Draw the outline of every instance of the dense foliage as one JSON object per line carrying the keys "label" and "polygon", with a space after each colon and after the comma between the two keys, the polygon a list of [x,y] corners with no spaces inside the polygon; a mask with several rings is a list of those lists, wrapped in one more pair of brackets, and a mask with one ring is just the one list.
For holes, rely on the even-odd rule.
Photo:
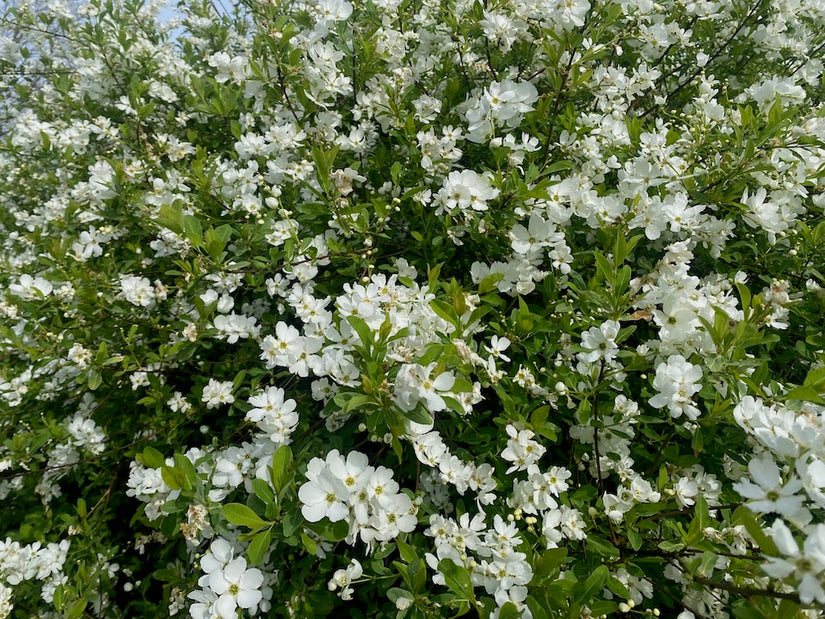
{"label": "dense foliage", "polygon": [[0,39],[0,359],[0,617],[282,616],[559,618],[600,616],[816,617],[825,606],[825,122],[823,71],[825,5],[816,0],[308,0],[249,0],[228,16],[201,2],[181,2],[178,19],[161,25],[157,6],[138,0],[94,0],[73,14],[54,1],[42,10],[7,9]]}

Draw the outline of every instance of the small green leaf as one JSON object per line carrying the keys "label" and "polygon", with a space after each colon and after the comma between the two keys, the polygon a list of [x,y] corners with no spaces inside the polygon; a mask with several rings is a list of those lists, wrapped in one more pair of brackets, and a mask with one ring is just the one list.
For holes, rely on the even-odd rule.
{"label": "small green leaf", "polygon": [[819,404],[825,404],[825,399],[812,387],[803,385],[792,389],[784,396],[789,400],[796,400],[807,401]]}
{"label": "small green leaf", "polygon": [[341,541],[349,535],[349,524],[344,520],[332,522],[325,518],[317,523],[307,523],[307,526],[314,531],[324,539],[328,541],[335,542]]}
{"label": "small green leaf", "polygon": [[369,352],[373,339],[371,330],[365,321],[358,316],[351,315],[346,317],[347,321],[357,333],[364,348]]}
{"label": "small green leaf", "polygon": [[283,532],[285,537],[289,537],[302,526],[304,522],[299,511],[288,511],[284,516],[282,523]]}
{"label": "small green leaf", "polygon": [[69,611],[66,616],[66,619],[78,619],[83,616],[87,605],[87,600],[82,599],[76,602]]}
{"label": "small green leaf", "polygon": [[502,606],[500,607],[499,614],[499,619],[519,619],[522,617],[522,613],[518,609],[516,605],[512,602],[507,602]]}
{"label": "small green leaf", "polygon": [[641,536],[634,530],[628,528],[627,535],[628,541],[630,545],[633,550],[639,550],[643,543]]}
{"label": "small green leaf", "polygon": [[203,246],[203,237],[202,226],[199,220],[194,215],[183,215],[183,232],[186,237],[195,247],[199,247]]}
{"label": "small green leaf", "polygon": [[396,539],[396,544],[398,548],[400,556],[408,563],[410,563],[418,558],[416,551],[415,546],[408,544],[400,539]]}
{"label": "small green leaf", "polygon": [[594,535],[587,535],[587,544],[588,550],[592,550],[601,556],[607,558],[613,558],[621,556],[619,550],[611,543],[605,539]]}
{"label": "small green leaf", "polygon": [[479,295],[484,295],[497,289],[497,283],[504,278],[504,273],[495,273],[486,277],[479,283],[478,290]]}
{"label": "small green leaf", "polygon": [[534,556],[534,577],[539,581],[545,579],[560,568],[567,556],[567,550],[563,548],[555,548],[543,551],[541,554],[537,553]]}
{"label": "small green leaf", "polygon": [[160,468],[165,464],[165,460],[162,454],[157,450],[150,446],[147,446],[142,453],[143,464],[147,467],[152,468]]}
{"label": "small green leaf", "polygon": [[302,543],[309,554],[314,555],[317,550],[317,546],[316,542],[305,533],[302,532],[300,536]]}
{"label": "small green leaf", "polygon": [[293,456],[290,447],[286,445],[283,445],[274,452],[271,473],[272,483],[275,491],[279,493],[284,487],[287,480],[291,477],[293,470]]}
{"label": "small green leaf", "polygon": [[402,414],[409,420],[423,425],[428,425],[433,423],[433,417],[424,407],[419,405],[414,408],[410,411],[406,411]]}
{"label": "small green leaf", "polygon": [[630,599],[630,594],[626,586],[617,579],[613,577],[609,577],[606,583],[607,588],[614,594],[620,598],[626,599]]}
{"label": "small green leaf", "polygon": [[779,555],[778,550],[774,542],[764,531],[752,512],[746,506],[740,506],[734,511],[731,521],[734,526],[740,524],[744,525],[747,531],[756,543],[758,548],[763,552],[769,555]]}
{"label": "small green leaf", "polygon": [[189,490],[199,485],[201,481],[192,462],[185,456],[181,454],[174,454],[175,468],[183,474],[185,480],[184,487]]}
{"label": "small green leaf", "polygon": [[256,565],[262,562],[270,546],[271,538],[271,529],[266,529],[257,534],[253,539],[248,548],[247,553],[250,565]]}
{"label": "small green leaf", "polygon": [[600,565],[594,570],[581,587],[577,587],[578,591],[575,597],[580,604],[585,604],[597,593],[604,587],[609,576],[609,568],[605,565]]}
{"label": "small green leaf", "polygon": [[255,478],[251,482],[254,494],[265,503],[270,503],[274,501],[274,493],[272,489],[264,480]]}
{"label": "small green leaf", "polygon": [[222,253],[233,233],[231,226],[225,224],[213,229],[207,230],[205,234],[205,243],[206,249],[212,259],[219,262]]}
{"label": "small green leaf", "polygon": [[665,552],[672,553],[677,552],[685,548],[685,544],[681,542],[670,541],[665,541],[659,542],[658,547]]}
{"label": "small green leaf", "polygon": [[88,371],[87,377],[87,385],[91,391],[95,391],[102,383],[102,377],[100,372],[97,368],[93,368]]}
{"label": "small green leaf", "polygon": [[161,466],[161,476],[164,482],[171,490],[180,490],[184,488],[186,483],[185,476],[183,472],[176,469],[176,468],[168,466]]}
{"label": "small green leaf", "polygon": [[249,507],[243,504],[237,503],[231,503],[222,506],[222,513],[225,519],[232,524],[239,526],[244,526],[254,530],[261,529],[273,524],[262,519]]}
{"label": "small green leaf", "polygon": [[160,207],[158,220],[156,220],[158,224],[178,234],[183,231],[183,215],[180,207],[176,205],[169,205],[167,204]]}
{"label": "small green leaf", "polygon": [[468,600],[475,600],[475,595],[471,577],[466,567],[457,565],[450,559],[442,559],[438,565],[438,569],[444,576],[445,583],[448,588],[462,597]]}

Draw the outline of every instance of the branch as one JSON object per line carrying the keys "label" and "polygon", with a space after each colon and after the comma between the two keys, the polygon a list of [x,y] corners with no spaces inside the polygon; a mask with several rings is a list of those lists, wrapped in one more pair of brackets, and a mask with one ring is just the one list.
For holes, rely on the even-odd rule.
{"label": "branch", "polygon": [[718,583],[704,577],[698,576],[693,576],[693,580],[697,583],[709,587],[719,589],[747,597],[757,596],[758,597],[768,597],[789,600],[804,606],[801,602],[798,593],[781,592],[771,589],[761,589],[750,587],[742,587],[729,583]]}

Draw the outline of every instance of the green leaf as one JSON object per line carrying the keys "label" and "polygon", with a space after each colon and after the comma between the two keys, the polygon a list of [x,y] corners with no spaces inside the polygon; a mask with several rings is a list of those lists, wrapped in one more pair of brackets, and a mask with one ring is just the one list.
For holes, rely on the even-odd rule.
{"label": "green leaf", "polygon": [[95,391],[102,383],[102,377],[100,372],[97,368],[93,368],[88,371],[87,377],[87,383],[88,387],[91,391]]}
{"label": "green leaf", "polygon": [[396,544],[400,555],[408,564],[419,558],[416,552],[415,546],[408,544],[399,538],[400,539],[396,539]]}
{"label": "green leaf", "polygon": [[578,591],[574,598],[581,604],[585,604],[597,593],[604,587],[609,576],[609,568],[605,565],[599,565],[581,586],[577,587]]}
{"label": "green leaf", "polygon": [[534,573],[534,577],[537,581],[541,581],[547,578],[557,570],[563,563],[567,556],[567,550],[563,548],[556,548],[546,550],[539,554],[534,555],[533,563]]}
{"label": "green leaf", "polygon": [[685,548],[685,544],[681,542],[669,541],[666,540],[659,543],[657,547],[666,552],[671,553],[677,552]]}
{"label": "green leaf", "polygon": [[819,393],[825,393],[825,367],[821,367],[810,370],[807,374],[802,385],[815,389]]}
{"label": "green leaf", "polygon": [[222,253],[233,233],[231,226],[225,224],[213,229],[207,230],[205,234],[205,243],[206,249],[209,254],[216,262],[220,260],[221,253]]}
{"label": "green leaf", "polygon": [[335,542],[341,541],[349,535],[349,524],[344,520],[332,522],[325,518],[317,523],[307,523],[307,527],[314,531],[324,539],[328,541]]}
{"label": "green leaf", "polygon": [[248,548],[247,553],[250,565],[256,565],[262,562],[269,548],[271,540],[271,529],[266,529],[257,534],[253,539]]}
{"label": "green leaf", "polygon": [[775,544],[771,538],[765,533],[752,512],[746,506],[740,506],[734,511],[731,521],[734,526],[742,524],[756,543],[758,547],[763,553],[774,556],[779,554]]}
{"label": "green leaf", "polygon": [[504,278],[504,273],[495,273],[486,277],[479,283],[478,290],[479,295],[484,295],[497,289],[497,283]]}
{"label": "green leaf", "polygon": [[791,400],[809,401],[818,404],[825,404],[825,399],[817,391],[817,390],[810,386],[799,386],[790,390],[786,395],[786,399]]}
{"label": "green leaf", "polygon": [[614,268],[611,262],[603,255],[597,252],[594,256],[596,262],[597,270],[601,275],[604,281],[612,283]]}
{"label": "green leaf", "polygon": [[423,406],[419,405],[409,411],[404,411],[403,414],[406,418],[416,423],[427,425],[433,423],[433,417]]}
{"label": "green leaf", "polygon": [[522,617],[522,613],[518,609],[516,605],[512,602],[507,602],[502,606],[500,608],[499,619],[519,619]]}
{"label": "green leaf", "polygon": [[175,468],[183,474],[185,481],[184,487],[187,489],[191,489],[200,485],[201,481],[192,462],[185,456],[181,454],[174,454]]}
{"label": "green leaf", "polygon": [[643,544],[643,540],[641,536],[634,530],[628,528],[627,535],[628,541],[630,545],[633,550],[639,550]]}
{"label": "green leaf", "polygon": [[291,449],[288,445],[283,445],[274,452],[271,473],[272,484],[277,494],[283,489],[288,479],[292,476],[293,470],[293,457]]}
{"label": "green leaf", "polygon": [[66,619],[78,619],[83,616],[87,605],[88,601],[83,599],[76,602],[69,611],[66,616]]}
{"label": "green leaf", "polygon": [[289,537],[302,526],[304,522],[300,512],[296,510],[297,511],[289,511],[283,516],[282,526],[285,537]]}
{"label": "green leaf", "polygon": [[395,161],[391,167],[390,171],[390,175],[392,180],[394,184],[397,184],[399,176],[403,169],[403,167],[400,161]]}
{"label": "green leaf", "polygon": [[702,531],[710,525],[710,521],[709,510],[707,502],[701,495],[696,498],[695,513],[699,528]]}
{"label": "green leaf", "polygon": [[626,586],[617,579],[613,577],[609,577],[606,583],[607,588],[614,594],[620,598],[626,599],[630,599],[630,594]]}
{"label": "green leaf", "polygon": [[160,207],[158,220],[156,220],[158,224],[176,233],[180,234],[183,230],[183,216],[180,206],[166,204]]}
{"label": "green leaf", "polygon": [[315,541],[306,534],[307,533],[302,532],[300,536],[302,544],[309,554],[314,555],[317,550],[317,545]]}
{"label": "green leaf", "polygon": [[203,237],[202,226],[199,220],[194,215],[183,215],[183,232],[187,239],[196,247],[203,247]]}
{"label": "green leaf", "polygon": [[237,503],[231,503],[222,506],[222,513],[225,519],[232,524],[239,526],[244,526],[254,530],[261,529],[273,524],[262,519],[249,507],[243,504]]}
{"label": "green leaf", "polygon": [[264,480],[256,478],[252,480],[251,484],[255,495],[265,503],[270,503],[274,501],[275,497],[273,490]]}
{"label": "green leaf", "polygon": [[587,535],[587,548],[606,558],[620,557],[620,551],[611,543],[605,539],[594,535]]}
{"label": "green leaf", "polygon": [[162,453],[150,446],[147,446],[142,453],[143,465],[150,468],[160,468],[166,463]]}
{"label": "green leaf", "polygon": [[186,479],[183,472],[173,467],[167,466],[161,466],[161,476],[164,482],[171,490],[182,490],[186,485]]}
{"label": "green leaf", "polygon": [[364,320],[358,316],[351,315],[346,317],[347,321],[357,333],[368,355],[372,344],[373,339],[371,330]]}
{"label": "green leaf", "polygon": [[438,565],[438,569],[444,576],[445,583],[448,588],[459,595],[463,598],[471,601],[475,600],[475,595],[471,577],[466,567],[457,565],[450,559],[442,559]]}
{"label": "green leaf", "polygon": [[447,322],[459,328],[460,326],[460,320],[455,310],[451,304],[439,299],[434,299],[430,304],[431,307],[437,315]]}

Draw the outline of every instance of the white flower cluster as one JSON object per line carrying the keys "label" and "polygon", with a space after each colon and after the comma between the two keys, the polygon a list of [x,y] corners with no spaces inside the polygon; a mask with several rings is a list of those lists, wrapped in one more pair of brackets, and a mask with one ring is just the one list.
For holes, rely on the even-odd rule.
{"label": "white flower cluster", "polygon": [[[0,483],[0,499],[30,489],[48,506],[62,491],[57,481],[87,460],[110,461],[132,419],[80,409],[60,412],[65,393],[94,392],[102,356],[116,398],[139,399],[141,432],[133,444],[163,440],[162,430],[175,427],[174,438],[200,426],[206,447],[174,445],[196,472],[197,492],[174,489],[166,467],[182,462],[178,453],[161,464],[146,451],[131,466],[126,495],[141,500],[148,520],[165,525],[175,519],[196,561],[195,548],[221,530],[219,503],[245,491],[263,502],[275,483],[270,468],[276,449],[305,437],[294,447],[297,471],[307,464],[305,483],[297,490],[301,515],[310,522],[347,523],[350,546],[360,538],[370,550],[416,528],[420,498],[399,486],[411,481],[378,464],[385,455],[416,456],[435,550],[426,559],[442,585],[443,559],[467,569],[500,607],[511,601],[526,618],[531,554],[521,551],[526,529],[546,548],[585,546],[586,533],[605,527],[647,547],[672,539],[695,508],[712,506],[703,536],[719,554],[688,575],[674,552],[664,576],[685,586],[684,607],[724,618],[737,585],[777,593],[779,584],[752,577],[755,557],[765,557],[765,574],[796,588],[801,602],[825,604],[825,409],[764,363],[788,341],[758,340],[778,328],[803,350],[805,365],[823,365],[817,341],[799,320],[822,308],[820,256],[825,121],[821,101],[822,0],[759,3],[628,0],[503,2],[370,0],[367,12],[345,0],[266,2],[276,20],[258,23],[258,10],[217,20],[186,2],[180,30],[136,28],[119,2],[95,3],[68,20],[61,3],[44,3],[45,31],[24,28],[28,41],[0,37],[1,57],[15,78],[1,82],[10,148],[0,153],[0,400],[20,429],[0,424],[9,436],[0,468],[20,467]],[[200,561],[199,589],[189,594],[195,618],[268,614],[274,572],[248,566],[243,543],[216,538]],[[38,578],[49,548],[0,543],[0,615],[9,614],[11,587]],[[762,522],[778,551],[756,547],[719,499],[738,493]],[[616,263],[616,281],[592,268],[599,246],[624,236],[642,240]],[[652,595],[652,584],[628,567],[610,567],[631,598],[617,605],[623,615]],[[373,563],[355,561],[321,579],[345,601]],[[728,405],[746,438],[730,454],[708,453],[701,440],[733,446]],[[74,23],[90,24],[106,44],[75,48]],[[714,595],[695,576],[738,564]],[[599,553],[568,554],[573,571],[593,565]],[[758,296],[741,287],[767,269],[769,283]],[[662,528],[627,529],[660,508]],[[367,440],[393,446],[364,454],[345,442]],[[35,453],[44,420],[59,437]],[[300,617],[303,592],[286,601],[286,613]],[[427,271],[428,285],[415,284],[416,272],[396,251]],[[120,613],[101,590],[98,615]],[[44,601],[63,576],[44,575]],[[487,511],[471,518],[459,494]],[[56,83],[41,66],[69,67]],[[284,553],[280,527],[273,527],[272,549]],[[108,500],[93,515],[112,524]],[[175,587],[169,609],[183,608],[182,591]],[[155,2],[138,11],[138,21],[151,17]]]}
{"label": "white flower cluster", "polygon": [[437,215],[445,212],[451,214],[462,211],[466,216],[467,211],[484,211],[488,209],[488,202],[496,198],[500,194],[499,190],[493,187],[488,176],[481,175],[471,170],[464,170],[459,172],[451,172],[445,180],[442,188],[435,197],[439,207],[436,211]]}
{"label": "white flower cluster", "polygon": [[430,412],[438,412],[443,410],[447,407],[442,395],[456,396],[450,392],[455,382],[455,378],[451,372],[442,372],[436,376],[433,376],[438,364],[434,362],[425,367],[417,364],[405,364],[401,366],[394,382],[393,393],[393,400],[403,411],[410,411],[421,401]]}
{"label": "white flower cluster", "polygon": [[363,575],[363,568],[360,562],[356,559],[352,559],[346,568],[337,570],[329,581],[327,586],[331,592],[340,589],[337,594],[342,600],[347,601],[351,600],[354,592],[352,584]]}
{"label": "white flower cluster", "polygon": [[514,603],[521,612],[522,619],[531,619],[533,615],[524,603],[527,595],[526,585],[533,579],[532,568],[525,554],[515,549],[522,543],[516,523],[507,522],[498,515],[493,518],[493,527],[488,529],[485,523],[486,514],[480,512],[471,518],[466,512],[457,521],[437,514],[431,515],[429,526],[425,531],[425,535],[432,537],[435,545],[434,553],[426,553],[426,562],[436,573],[433,577],[433,583],[445,585],[444,575],[439,570],[440,561],[448,560],[468,570],[474,587],[484,587],[487,593],[494,596],[497,606],[501,607],[508,602]]}
{"label": "white flower cluster", "polygon": [[437,470],[442,483],[454,486],[457,492],[463,495],[468,489],[475,492],[477,501],[482,505],[488,505],[493,503],[496,497],[495,493],[496,483],[492,475],[493,467],[488,463],[477,465],[471,462],[466,462],[450,452],[441,435],[435,429],[421,434],[417,432],[416,424],[408,422],[410,430],[405,436],[412,444],[417,458],[422,463]]}
{"label": "white flower cluster", "polygon": [[[799,584],[800,599],[807,604],[816,601],[825,605],[825,525],[812,523],[812,511],[825,509],[825,447],[820,438],[825,430],[825,407],[807,402],[801,414],[780,405],[766,405],[764,401],[747,395],[734,408],[734,418],[760,450],[748,463],[747,473],[733,488],[747,500],[748,507],[759,514],[772,514],[779,516],[767,530],[779,551],[779,556],[769,558],[763,569],[769,575],[778,578],[789,577]],[[801,549],[792,533],[792,528],[802,536]]]}
{"label": "white flower cluster", "polygon": [[143,307],[150,307],[154,305],[155,301],[155,291],[149,279],[138,275],[123,275],[120,279],[120,288],[124,298],[130,303],[136,306]]}
{"label": "white flower cluster", "polygon": [[188,597],[196,602],[190,606],[190,616],[194,619],[233,619],[237,617],[237,609],[244,609],[255,615],[258,611],[265,612],[270,608],[269,600],[272,596],[272,588],[264,585],[266,576],[258,569],[248,567],[245,557],[235,556],[235,549],[231,543],[225,539],[218,537],[210,545],[209,551],[201,557],[200,564],[204,574],[198,579],[198,585],[202,588],[189,592]]}
{"label": "white flower cluster", "polygon": [[354,544],[358,536],[370,547],[374,543],[393,539],[403,532],[407,533],[415,530],[417,509],[408,495],[399,491],[399,485],[393,479],[392,471],[382,466],[377,468],[370,466],[366,455],[356,451],[349,452],[345,458],[335,449],[328,453],[325,460],[314,458],[309,462],[306,473],[307,481],[299,487],[298,496],[302,503],[301,512],[307,521],[315,523],[327,517],[331,522],[346,521],[349,526],[347,543]]}
{"label": "white flower cluster", "polygon": [[284,393],[283,389],[270,386],[249,398],[248,403],[252,408],[246,413],[246,419],[256,424],[268,437],[274,443],[282,444],[287,442],[288,438],[296,428],[299,420],[295,399],[284,399]]}
{"label": "white flower cluster", "polygon": [[10,600],[13,587],[26,580],[35,579],[42,582],[41,589],[41,597],[46,603],[51,603],[56,587],[67,583],[68,579],[62,572],[70,545],[69,540],[63,540],[58,543],[50,543],[44,546],[39,541],[27,545],[8,539],[0,542],[0,617],[6,616],[12,607]]}
{"label": "white flower cluster", "polygon": [[468,139],[474,142],[484,142],[493,136],[498,128],[505,128],[509,129],[518,127],[525,113],[533,111],[533,104],[538,100],[538,92],[531,82],[515,82],[511,80],[505,80],[501,82],[492,82],[473,103],[466,113],[466,118],[468,122]]}
{"label": "white flower cluster", "polygon": [[662,408],[667,407],[672,418],[678,418],[684,415],[691,421],[695,421],[700,415],[700,411],[693,402],[692,398],[701,388],[702,368],[687,361],[680,355],[671,355],[665,363],[660,363],[656,368],[656,375],[652,384],[658,393],[649,400],[650,405],[656,408]]}

